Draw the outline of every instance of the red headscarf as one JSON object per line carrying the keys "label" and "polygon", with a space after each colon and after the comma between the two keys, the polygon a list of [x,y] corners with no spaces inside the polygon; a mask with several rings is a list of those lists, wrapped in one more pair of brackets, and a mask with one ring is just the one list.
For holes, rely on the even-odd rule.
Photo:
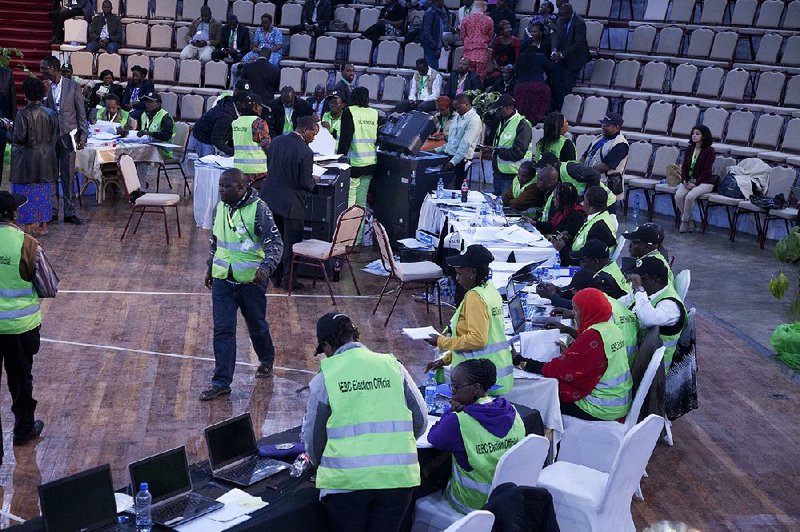
{"label": "red headscarf", "polygon": [[580,312],[580,322],[578,325],[578,330],[579,334],[584,332],[589,327],[597,323],[609,321],[612,314],[612,306],[603,292],[595,288],[586,288],[577,292],[573,298],[573,307],[577,307]]}

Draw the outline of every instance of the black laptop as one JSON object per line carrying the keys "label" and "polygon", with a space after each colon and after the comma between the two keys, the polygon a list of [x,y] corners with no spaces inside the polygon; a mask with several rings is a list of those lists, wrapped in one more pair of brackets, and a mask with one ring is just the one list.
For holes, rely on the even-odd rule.
{"label": "black laptop", "polygon": [[277,460],[258,456],[258,450],[250,413],[248,412],[206,428],[204,432],[213,476],[219,479],[231,482],[241,486],[249,486],[288,468],[288,464]]}
{"label": "black laptop", "polygon": [[192,486],[185,447],[183,446],[129,464],[129,470],[133,494],[137,493],[141,483],[146,482],[152,497],[152,516],[153,522],[163,526],[172,527],[192,520],[222,507],[222,503],[196,493],[192,493]]}
{"label": "black laptop", "polygon": [[135,528],[118,524],[115,499],[110,466],[106,464],[38,486],[40,504],[46,531],[53,532],[136,530]]}
{"label": "black laptop", "polygon": [[526,318],[521,297],[527,297],[526,292],[518,292],[508,301],[509,315],[511,321],[514,334],[518,334],[526,330]]}

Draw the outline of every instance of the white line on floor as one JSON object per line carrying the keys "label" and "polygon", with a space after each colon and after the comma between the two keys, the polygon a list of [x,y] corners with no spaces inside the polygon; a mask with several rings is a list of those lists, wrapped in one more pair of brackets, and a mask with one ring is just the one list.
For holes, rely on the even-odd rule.
{"label": "white line on floor", "polygon": [[[79,342],[57,340],[46,338],[41,338],[42,342],[52,343],[76,346],[118,351],[130,352],[143,354],[163,356],[173,358],[198,360],[214,362],[215,358],[172,353],[166,353],[146,350],[134,349],[130,349],[116,346],[92,344]],[[304,369],[291,368],[280,366],[274,366],[275,369],[297,372],[315,375],[316,372]],[[254,364],[246,362],[237,361],[236,364],[251,367],[258,367],[258,364]]]}
{"label": "white line on floor", "polygon": [[[57,294],[104,294],[127,295],[160,295],[195,296],[210,296],[210,292],[166,292],[144,291],[127,291],[105,290],[59,290]],[[336,298],[347,299],[373,299],[379,297],[380,293],[371,295],[335,295]],[[290,297],[305,298],[331,298],[328,294],[295,294]],[[289,294],[277,294],[267,293],[266,297],[276,297],[287,298]],[[397,287],[384,293],[384,297],[395,292]]]}

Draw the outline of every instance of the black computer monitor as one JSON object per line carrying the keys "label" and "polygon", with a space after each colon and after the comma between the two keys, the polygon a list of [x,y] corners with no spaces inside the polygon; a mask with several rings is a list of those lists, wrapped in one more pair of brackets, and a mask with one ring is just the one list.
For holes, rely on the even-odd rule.
{"label": "black computer monitor", "polygon": [[117,523],[116,505],[112,483],[110,466],[106,464],[38,486],[41,509],[46,531],[61,532],[74,532],[82,530],[92,530]]}
{"label": "black computer monitor", "polygon": [[138,492],[141,483],[146,482],[154,503],[162,501],[191,491],[192,487],[188,468],[188,464],[185,447],[182,446],[133,463],[129,464],[129,472],[132,484],[132,490],[134,494]]}
{"label": "black computer monitor", "polygon": [[215,471],[241,459],[257,453],[257,447],[250,414],[249,412],[206,428],[204,432],[207,444],[212,471]]}

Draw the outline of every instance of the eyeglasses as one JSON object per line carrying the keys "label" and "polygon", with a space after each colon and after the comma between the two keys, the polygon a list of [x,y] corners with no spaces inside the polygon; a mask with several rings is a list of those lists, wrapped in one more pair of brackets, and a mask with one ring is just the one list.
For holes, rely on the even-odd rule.
{"label": "eyeglasses", "polygon": [[473,383],[468,384],[456,385],[452,382],[449,385],[451,392],[455,393],[459,390],[467,386],[469,386]]}

